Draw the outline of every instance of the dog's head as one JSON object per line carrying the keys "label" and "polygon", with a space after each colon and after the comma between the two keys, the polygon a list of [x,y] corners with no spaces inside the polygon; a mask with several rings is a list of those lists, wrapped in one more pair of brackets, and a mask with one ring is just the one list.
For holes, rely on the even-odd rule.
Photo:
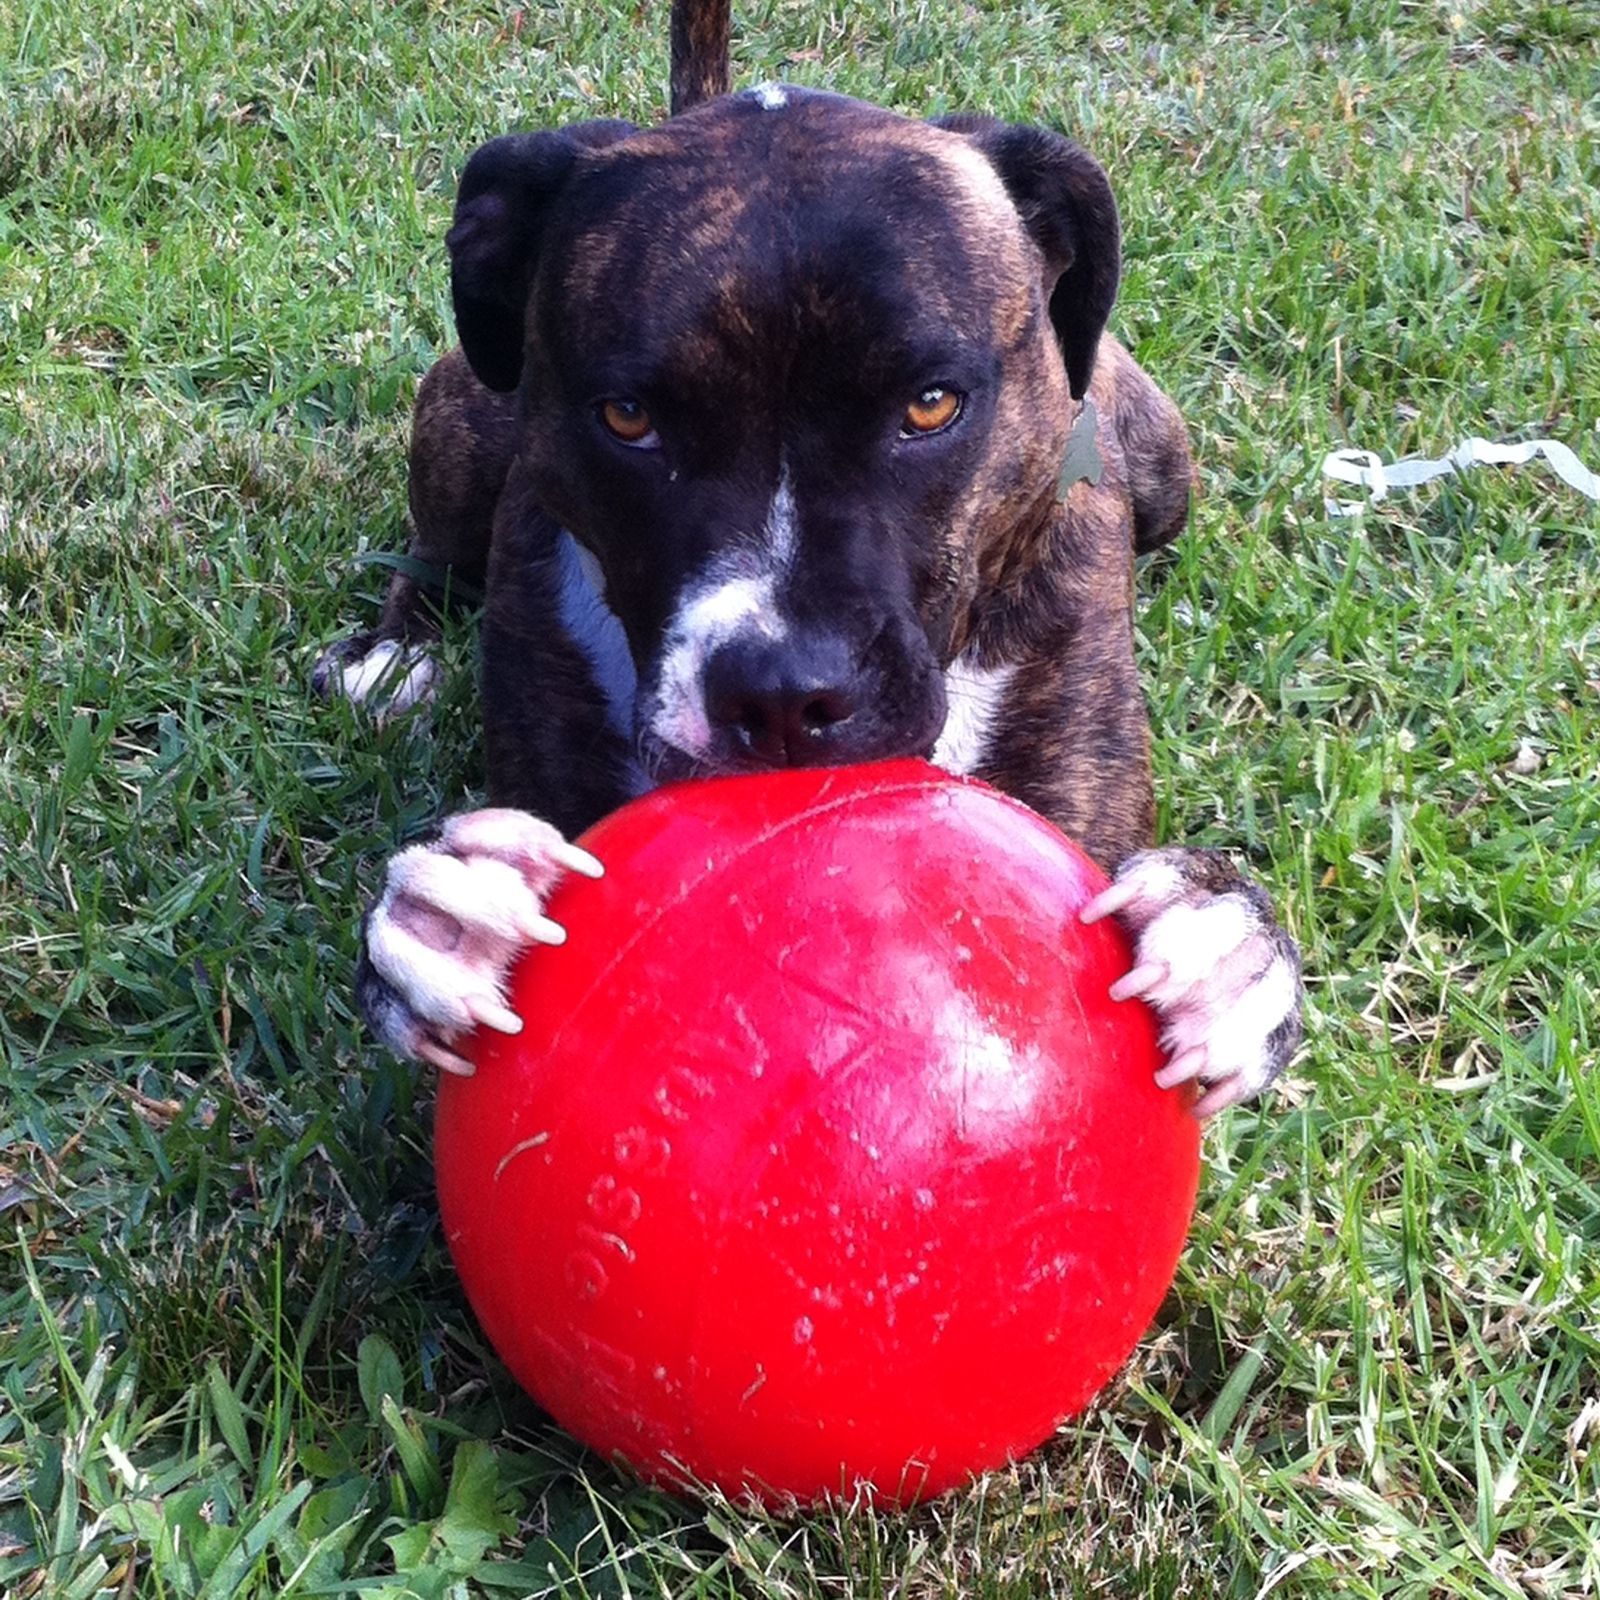
{"label": "dog's head", "polygon": [[855,761],[931,750],[947,717],[942,672],[965,637],[974,600],[1045,526],[1071,421],[1115,295],[1119,266],[1117,213],[1103,172],[1080,148],[1052,133],[969,117],[928,124],[832,95],[771,87],[715,101],[651,131],[612,121],[496,140],[476,152],[464,173],[450,245],[459,336],[476,375],[494,390],[520,390],[525,464],[540,502],[597,560],[638,669],[637,727],[663,776],[758,765]]}

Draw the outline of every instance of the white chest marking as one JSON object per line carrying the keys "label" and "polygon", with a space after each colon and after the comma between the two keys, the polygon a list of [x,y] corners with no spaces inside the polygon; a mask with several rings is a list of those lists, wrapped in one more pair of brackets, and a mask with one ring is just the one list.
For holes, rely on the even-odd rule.
{"label": "white chest marking", "polygon": [[558,615],[564,629],[582,653],[605,700],[607,722],[625,738],[631,738],[636,688],[636,673],[622,623],[604,602],[604,581],[596,558],[564,530],[558,539]]}
{"label": "white chest marking", "polygon": [[767,83],[754,88],[751,93],[761,107],[769,111],[781,109],[788,104],[787,91],[781,84]]}
{"label": "white chest marking", "polygon": [[991,668],[982,667],[967,657],[960,657],[946,669],[944,677],[948,708],[947,720],[932,755],[934,764],[955,775],[970,775],[988,755],[994,727],[1017,668],[1013,663]]}

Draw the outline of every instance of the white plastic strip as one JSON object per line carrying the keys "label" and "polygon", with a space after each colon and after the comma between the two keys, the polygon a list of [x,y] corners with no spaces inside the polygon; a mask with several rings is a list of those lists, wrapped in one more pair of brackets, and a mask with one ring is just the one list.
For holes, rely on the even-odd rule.
{"label": "white plastic strip", "polygon": [[1524,465],[1542,457],[1565,483],[1592,499],[1600,502],[1600,476],[1588,469],[1571,449],[1560,442],[1541,439],[1503,445],[1471,436],[1441,458],[1409,457],[1388,465],[1371,451],[1355,449],[1336,450],[1324,457],[1322,476],[1367,489],[1367,500],[1343,501],[1328,496],[1324,502],[1329,516],[1351,516],[1384,499],[1391,488],[1409,487],[1478,465]]}

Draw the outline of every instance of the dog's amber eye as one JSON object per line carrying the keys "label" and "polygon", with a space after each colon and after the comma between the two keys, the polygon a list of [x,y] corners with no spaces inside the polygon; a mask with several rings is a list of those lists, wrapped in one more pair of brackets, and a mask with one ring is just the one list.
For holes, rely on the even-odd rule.
{"label": "dog's amber eye", "polygon": [[902,434],[907,437],[935,433],[947,427],[957,418],[961,410],[961,397],[956,391],[940,386],[930,386],[907,408],[902,427]]}
{"label": "dog's amber eye", "polygon": [[604,401],[600,411],[602,423],[613,436],[623,443],[646,448],[655,441],[655,429],[648,413],[639,402],[629,399]]}

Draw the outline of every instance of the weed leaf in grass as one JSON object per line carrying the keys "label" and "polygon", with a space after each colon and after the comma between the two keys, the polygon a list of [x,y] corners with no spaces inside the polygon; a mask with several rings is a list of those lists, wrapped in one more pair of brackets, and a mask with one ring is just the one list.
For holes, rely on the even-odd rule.
{"label": "weed leaf in grass", "polygon": [[279,1529],[274,1538],[275,1554],[286,1582],[295,1582],[311,1594],[334,1584],[347,1574],[349,1552],[368,1518],[374,1489],[369,1479],[353,1476],[307,1497],[292,1528]]}
{"label": "weed leaf in grass", "polygon": [[438,1500],[444,1486],[436,1459],[417,1421],[401,1409],[391,1396],[384,1395],[380,1406],[382,1421],[399,1457],[405,1481],[410,1491],[409,1511],[413,1514],[425,1514]]}
{"label": "weed leaf in grass", "polygon": [[244,1413],[237,1396],[218,1365],[212,1362],[207,1375],[207,1391],[210,1398],[213,1413],[224,1440],[241,1467],[248,1473],[254,1470],[254,1458],[250,1448]]}
{"label": "weed leaf in grass", "polygon": [[388,1340],[377,1334],[370,1334],[362,1340],[357,1352],[357,1375],[359,1391],[370,1418],[375,1424],[383,1421],[384,1401],[391,1400],[398,1406],[404,1402],[404,1374],[398,1355]]}
{"label": "weed leaf in grass", "polygon": [[397,1575],[420,1594],[440,1594],[452,1579],[473,1576],[491,1550],[517,1531],[517,1518],[502,1509],[498,1458],[493,1448],[481,1441],[466,1441],[457,1448],[443,1513],[430,1521],[417,1523],[386,1540],[394,1558]]}

